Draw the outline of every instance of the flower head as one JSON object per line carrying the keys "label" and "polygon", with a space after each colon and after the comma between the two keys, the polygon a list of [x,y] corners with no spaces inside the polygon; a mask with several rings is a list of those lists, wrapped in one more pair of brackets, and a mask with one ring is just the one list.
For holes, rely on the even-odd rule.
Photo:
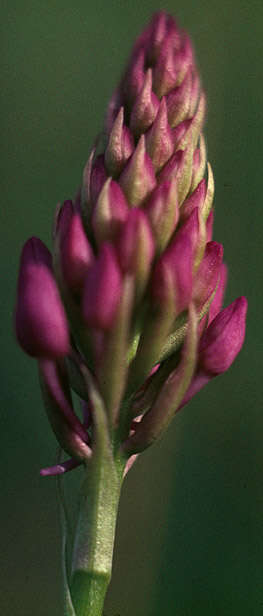
{"label": "flower head", "polygon": [[[245,332],[246,300],[241,297],[220,313],[226,277],[222,245],[212,240],[214,183],[211,167],[207,161],[203,129],[206,104],[190,39],[167,13],[159,12],[135,43],[127,68],[107,108],[104,141],[98,140],[84,169],[81,193],[75,202],[66,201],[57,212],[54,235],[53,266],[49,252],[39,240],[30,240],[23,250],[19,277],[16,326],[18,340],[25,351],[40,359],[42,388],[46,395],[49,419],[64,449],[72,454],[73,461],[55,471],[63,472],[89,456],[93,445],[93,419],[87,428],[79,420],[73,421],[74,411],[69,394],[70,386],[90,405],[89,381],[83,377],[85,370],[89,371],[106,408],[110,430],[118,435],[119,445],[128,457],[141,451],[160,436],[174,414],[206,381],[228,369],[242,346]],[[56,375],[56,387],[51,388],[51,374]],[[60,387],[63,403],[56,402]],[[61,369],[61,356],[66,359]]]}

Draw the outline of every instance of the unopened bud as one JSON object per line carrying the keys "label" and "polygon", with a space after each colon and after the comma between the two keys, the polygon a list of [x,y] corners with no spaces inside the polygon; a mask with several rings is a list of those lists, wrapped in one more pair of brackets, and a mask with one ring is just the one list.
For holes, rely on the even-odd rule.
{"label": "unopened bud", "polygon": [[105,153],[105,163],[109,174],[114,177],[118,176],[123,168],[126,162],[134,150],[134,143],[132,135],[128,127],[124,125],[124,113],[122,106],[115,120],[110,133],[107,147]]}
{"label": "unopened bud", "polygon": [[130,127],[133,133],[136,137],[146,131],[150,127],[154,120],[158,111],[159,105],[159,101],[158,99],[152,90],[152,70],[148,69],[146,73],[144,83],[142,88],[140,92],[137,97],[132,109],[130,121]]}
{"label": "unopened bud", "polygon": [[92,225],[96,241],[98,245],[105,241],[113,241],[119,232],[121,227],[127,218],[129,211],[129,207],[125,197],[118,183],[108,177],[100,193],[92,214]]}
{"label": "unopened bud", "polygon": [[132,155],[120,177],[119,181],[128,201],[132,207],[141,205],[146,198],[156,185],[156,180],[152,163],[150,158],[145,149],[145,137],[142,135],[133,154]]}
{"label": "unopened bud", "polygon": [[86,278],[84,290],[83,305],[83,316],[85,321],[90,328],[106,329],[110,328],[114,320],[121,296],[122,282],[120,270],[114,250],[110,244],[103,244],[97,260],[89,269]]}
{"label": "unopened bud", "polygon": [[23,249],[21,257],[16,310],[16,332],[18,341],[24,350],[31,356],[38,357],[56,358],[67,354],[70,348],[68,326],[65,312],[51,268],[51,254],[39,238],[31,238],[26,243]]}

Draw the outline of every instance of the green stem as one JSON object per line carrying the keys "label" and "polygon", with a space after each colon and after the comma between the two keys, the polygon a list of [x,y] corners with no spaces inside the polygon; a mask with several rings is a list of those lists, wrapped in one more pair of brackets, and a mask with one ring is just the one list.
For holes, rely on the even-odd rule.
{"label": "green stem", "polygon": [[114,543],[116,521],[124,464],[124,460],[112,463],[97,452],[87,469],[82,494],[73,557],[71,592],[73,602],[77,616],[101,616],[107,588],[111,577],[112,559]]}

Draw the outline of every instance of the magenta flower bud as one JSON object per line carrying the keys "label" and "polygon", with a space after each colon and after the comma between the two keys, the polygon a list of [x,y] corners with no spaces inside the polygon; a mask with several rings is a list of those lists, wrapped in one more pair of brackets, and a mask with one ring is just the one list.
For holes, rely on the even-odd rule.
{"label": "magenta flower bud", "polygon": [[172,28],[162,42],[159,52],[156,64],[154,68],[153,78],[154,88],[158,96],[161,97],[168,94],[172,89],[181,84],[182,81],[188,69],[192,62],[192,53],[190,40],[186,35],[180,34],[176,28]]}
{"label": "magenta flower bud", "polygon": [[131,273],[135,276],[137,297],[141,295],[144,290],[149,274],[154,254],[154,242],[152,232],[147,217],[143,211],[137,208],[130,211],[128,218],[121,232],[118,242],[118,251],[120,264],[123,271]]}
{"label": "magenta flower bud", "polygon": [[161,171],[159,175],[159,182],[170,181],[174,178],[176,178],[176,182],[178,202],[179,207],[180,207],[188,193],[190,186],[191,182],[192,170],[192,152],[191,147],[184,150],[177,150],[174,155],[172,155],[170,159],[166,164]]}
{"label": "magenta flower bud", "polygon": [[83,303],[83,318],[89,327],[108,330],[112,325],[119,304],[122,288],[122,279],[120,269],[113,248],[109,243],[103,244],[97,260],[90,268],[87,273],[84,290]]}
{"label": "magenta flower bud", "polygon": [[175,33],[177,30],[176,25],[174,20],[170,18],[170,16],[165,13],[161,11],[154,15],[149,27],[150,36],[149,45],[147,52],[147,59],[150,63],[154,65],[159,56],[162,46],[163,42],[168,34],[173,30]]}
{"label": "magenta flower bud", "polygon": [[174,57],[173,36],[168,36],[161,45],[161,49],[153,72],[153,79],[154,89],[158,96],[160,98],[169,93],[177,84],[177,74],[175,66]]}
{"label": "magenta flower bud", "polygon": [[130,127],[133,133],[136,137],[145,132],[151,125],[155,119],[159,106],[159,100],[152,90],[152,70],[148,69],[146,73],[144,83],[141,90],[138,95],[132,109],[130,120]]}
{"label": "magenta flower bud", "polygon": [[[187,129],[184,134],[176,148],[184,149],[190,146],[193,148],[197,145],[203,125],[206,107],[206,101],[204,93],[202,92],[200,97],[196,111],[192,118],[187,122]],[[201,162],[201,150],[200,152],[200,160]],[[201,178],[198,178],[198,182],[199,182]],[[198,165],[200,166],[200,161]]]}
{"label": "magenta flower bud", "polygon": [[205,253],[195,278],[193,294],[195,301],[199,307],[203,306],[212,294],[215,289],[218,282],[223,256],[223,246],[216,242],[208,242],[205,249]]}
{"label": "magenta flower bud", "polygon": [[193,277],[193,250],[192,239],[187,233],[181,232],[176,236],[174,241],[166,250],[160,258],[156,265],[153,276],[152,287],[153,296],[161,302],[166,302],[166,288],[163,287],[163,270],[166,269],[169,271],[173,281],[175,297],[175,316],[188,307],[192,295]]}
{"label": "magenta flower bud", "polygon": [[125,98],[129,106],[133,105],[143,86],[145,75],[144,69],[145,63],[145,51],[143,48],[139,48],[133,55],[132,58],[123,86],[123,90]]}
{"label": "magenta flower bud", "polygon": [[173,130],[173,135],[175,147],[175,150],[181,150],[185,149],[184,144],[182,148],[180,144],[183,144],[185,134],[188,132],[189,127],[191,127],[192,121],[191,119],[186,119],[177,125]]}
{"label": "magenta flower bud", "polygon": [[151,127],[146,134],[146,149],[151,158],[156,174],[160,170],[170,157],[172,155],[174,148],[174,139],[173,134],[168,122],[166,103],[165,98],[163,98],[160,104],[158,112],[154,121]]}
{"label": "magenta flower bud", "polygon": [[235,300],[232,304],[218,314],[217,310],[221,307],[223,293],[226,280],[226,268],[223,264],[221,267],[221,277],[215,297],[210,308],[210,315],[212,306],[214,306],[212,312],[217,315],[213,320],[202,336],[199,346],[199,354],[198,365],[195,374],[179,408],[185,406],[192,398],[197,393],[214,377],[225,372],[231,365],[240,351],[244,342],[247,305],[247,301],[245,297],[241,297]]}
{"label": "magenta flower bud", "polygon": [[121,107],[112,127],[109,137],[108,144],[105,153],[105,163],[109,174],[114,177],[118,176],[123,168],[126,162],[134,150],[134,141],[131,133],[128,127],[124,125],[124,112],[123,107]]}
{"label": "magenta flower bud", "polygon": [[243,345],[245,334],[245,328],[247,308],[247,301],[245,297],[240,297],[226,308],[220,312],[210,324],[204,334],[201,341],[199,352],[199,364],[205,372],[216,375],[225,372],[230,367]]}
{"label": "magenta flower bud", "polygon": [[177,199],[176,184],[176,180],[163,182],[155,188],[150,197],[147,201],[144,208],[150,222],[155,241],[156,251],[159,254],[165,249],[170,239],[176,228],[179,217],[179,211]]}
{"label": "magenta flower bud", "polygon": [[172,128],[177,126],[189,116],[190,102],[190,98],[192,83],[192,78],[191,73],[192,72],[188,71],[181,85],[176,88],[170,92],[167,96],[167,110],[169,123]]}
{"label": "magenta flower bud", "polygon": [[191,194],[184,202],[182,206],[180,214],[183,220],[187,219],[191,214],[195,208],[201,209],[203,204],[205,200],[206,192],[206,183],[204,177],[196,188]]}
{"label": "magenta flower bud", "polygon": [[60,231],[59,248],[59,253],[58,257],[60,265],[63,281],[72,292],[78,293],[82,290],[86,276],[88,270],[93,261],[93,253],[90,245],[84,230],[80,214],[72,210],[70,215],[69,208],[66,204],[65,210],[69,210],[63,214],[63,207],[61,213],[61,222],[58,223]]}
{"label": "magenta flower bud", "polygon": [[25,352],[34,357],[56,358],[68,354],[70,347],[68,328],[66,316],[52,272],[51,265],[51,255],[39,238],[31,238],[26,243],[23,249],[21,257],[16,310],[16,332],[18,341]]}
{"label": "magenta flower bud", "polygon": [[98,245],[105,241],[111,241],[116,238],[123,224],[127,218],[129,211],[129,207],[125,197],[118,183],[108,177],[100,193],[93,211],[91,222],[95,237]]}
{"label": "magenta flower bud", "polygon": [[184,233],[184,235],[189,237],[192,247],[194,255],[196,253],[199,245],[202,240],[200,220],[199,211],[196,207],[188,218],[183,224],[181,228],[179,229],[178,234]]}
{"label": "magenta flower bud", "polygon": [[193,51],[191,42],[189,37],[186,32],[181,32],[181,45],[179,50],[175,57],[175,69],[177,73],[176,85],[180,85],[182,82],[188,70],[192,67],[193,63]]}
{"label": "magenta flower bud", "polygon": [[183,164],[183,162],[185,155],[183,151],[182,150],[178,150],[172,155],[161,171],[159,175],[159,181],[160,183],[168,181],[170,181],[174,178],[175,178],[178,170]]}
{"label": "magenta flower bud", "polygon": [[227,267],[225,263],[222,263],[220,267],[219,274],[219,279],[215,295],[210,305],[209,309],[209,313],[208,326],[220,311],[223,303],[224,294],[226,286],[227,280]]}
{"label": "magenta flower bud", "polygon": [[152,163],[150,158],[146,152],[145,145],[145,137],[142,135],[135,150],[122,173],[119,180],[121,187],[125,194],[128,201],[132,207],[141,205],[156,185],[156,180]]}
{"label": "magenta flower bud", "polygon": [[100,154],[95,160],[91,168],[90,175],[90,185],[89,190],[90,200],[93,205],[96,203],[99,194],[107,178],[104,160],[104,154]]}

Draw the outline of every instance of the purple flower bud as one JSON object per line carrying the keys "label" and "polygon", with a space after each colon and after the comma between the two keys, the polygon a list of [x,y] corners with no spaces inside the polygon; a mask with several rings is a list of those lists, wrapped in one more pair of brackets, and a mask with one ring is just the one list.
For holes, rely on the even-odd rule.
{"label": "purple flower bud", "polygon": [[181,85],[176,88],[170,92],[167,96],[167,108],[169,124],[173,128],[175,127],[188,117],[190,105],[190,96],[191,92],[192,80],[191,72],[188,71]]}
{"label": "purple flower bud", "polygon": [[18,341],[24,350],[31,356],[38,357],[56,358],[68,354],[70,346],[66,316],[51,269],[51,255],[40,239],[33,237],[26,242],[22,251],[18,284],[18,288],[16,312],[16,332]]}
{"label": "purple flower bud", "polygon": [[[206,101],[204,93],[202,91],[198,104],[198,106],[194,115],[191,119],[187,124],[187,129],[182,137],[178,146],[176,146],[181,148],[179,149],[184,149],[190,145],[192,148],[196,147],[203,125],[206,107]],[[200,161],[201,159],[201,152],[200,154]]]}
{"label": "purple flower bud", "polygon": [[[150,34],[149,47],[147,50],[147,59],[150,63],[154,65],[159,56],[163,43],[168,34],[172,31],[177,34],[177,29],[175,21],[168,15],[164,12],[160,11],[154,15],[149,27]],[[179,39],[179,33],[178,36]]]}
{"label": "purple flower bud", "polygon": [[[162,49],[162,46],[165,40],[169,35],[173,34],[175,44],[175,48],[179,47],[180,36],[175,20],[166,13],[162,11],[160,11],[154,15],[149,28],[150,34],[149,41],[149,45],[147,49],[147,59],[149,63],[154,65],[158,59]],[[177,46],[176,44],[177,39]]]}
{"label": "purple flower bud", "polygon": [[[62,209],[58,224],[59,234],[59,259],[63,280],[72,292],[78,293],[82,290],[88,269],[93,261],[93,253],[84,230],[80,214],[75,211],[68,206],[68,201]],[[63,214],[63,208],[65,211]]]}
{"label": "purple flower bud", "polygon": [[120,185],[124,192],[127,198],[129,203],[132,207],[141,205],[156,185],[156,180],[152,163],[150,158],[146,152],[145,145],[145,137],[142,135],[134,152],[128,162],[119,179]]}
{"label": "purple flower bud", "polygon": [[196,207],[188,218],[179,229],[178,234],[179,235],[183,233],[184,235],[189,237],[194,255],[196,255],[201,242],[203,241],[201,230],[199,210]]}
{"label": "purple flower bud", "polygon": [[104,161],[104,154],[100,154],[95,160],[92,166],[90,174],[90,183],[89,192],[91,203],[94,205],[96,202],[99,194],[107,178],[107,176]]}
{"label": "purple flower bud", "polygon": [[151,127],[146,134],[146,149],[151,158],[156,174],[160,170],[170,157],[172,155],[174,148],[174,140],[172,131],[168,123],[166,103],[165,98],[163,98],[160,104],[158,112],[154,121]]}
{"label": "purple flower bud", "polygon": [[223,255],[223,246],[216,242],[208,242],[206,246],[205,253],[195,278],[194,285],[193,296],[198,307],[202,307],[212,294],[215,289],[218,282]]}
{"label": "purple flower bud", "polygon": [[[192,55],[190,51],[191,47],[190,41],[186,36],[184,41],[180,40],[177,29],[172,29],[164,39],[160,47],[158,58],[154,69],[153,76],[154,90],[160,98],[165,95],[167,95],[170,91],[181,83],[189,67],[192,60]],[[181,49],[177,48],[181,42]]]}
{"label": "purple flower bud", "polygon": [[223,264],[221,267],[221,277],[215,297],[210,308],[210,315],[212,306],[213,306],[212,312],[217,315],[211,322],[209,326],[202,336],[199,346],[199,354],[198,365],[195,374],[179,408],[185,406],[192,398],[197,393],[213,378],[229,369],[234,360],[241,349],[244,341],[247,306],[247,301],[245,297],[241,297],[235,300],[232,304],[222,311],[218,313],[216,309],[220,309],[226,278],[226,268]]}
{"label": "purple flower bud", "polygon": [[118,242],[118,251],[120,264],[123,271],[131,273],[135,276],[136,284],[137,297],[141,295],[145,287],[149,275],[150,269],[154,254],[154,242],[151,229],[147,217],[143,211],[137,208],[130,211],[128,218],[122,229]]}
{"label": "purple flower bud", "polygon": [[92,226],[97,244],[100,244],[105,241],[111,241],[116,238],[123,224],[127,218],[129,211],[129,207],[125,197],[118,183],[109,178],[108,177],[100,193],[92,214]]}
{"label": "purple flower bud", "polygon": [[211,322],[220,311],[223,303],[224,294],[226,286],[227,280],[227,266],[223,262],[220,267],[219,274],[219,279],[215,295],[210,305],[209,310],[209,315],[208,326]]}
{"label": "purple flower bud", "polygon": [[184,152],[182,150],[178,150],[171,156],[169,160],[163,168],[160,173],[158,178],[160,183],[164,182],[169,181],[176,177],[177,172],[179,168],[183,163],[184,156]]}
{"label": "purple flower bud", "polygon": [[105,163],[109,174],[114,177],[119,175],[124,166],[134,149],[134,141],[130,130],[124,124],[124,112],[123,107],[121,107],[112,127],[109,137],[108,144],[105,153]]}
{"label": "purple flower bud", "polygon": [[148,69],[146,73],[144,83],[140,92],[137,97],[132,109],[130,120],[130,127],[132,131],[136,137],[143,133],[150,127],[154,120],[158,111],[159,105],[158,99],[152,90],[152,70]]}
{"label": "purple flower bud", "polygon": [[149,199],[147,201],[144,208],[150,222],[156,245],[156,252],[159,254],[165,249],[170,239],[176,228],[179,217],[179,210],[177,201],[176,180],[163,182],[155,188]]}
{"label": "purple flower bud", "polygon": [[182,220],[187,219],[191,214],[195,208],[201,209],[205,199],[206,193],[206,183],[204,177],[196,188],[184,202],[180,211],[180,215]]}
{"label": "purple flower bud", "polygon": [[83,317],[89,327],[108,330],[112,325],[120,300],[122,288],[122,282],[121,273],[113,247],[109,243],[103,244],[97,260],[90,268],[87,274],[84,290],[83,305]]}
{"label": "purple flower bud", "polygon": [[188,70],[192,68],[193,62],[193,51],[191,41],[189,37],[186,32],[181,32],[181,45],[179,50],[175,58],[175,68],[177,72],[177,81],[176,85],[180,85],[182,82]]}
{"label": "purple flower bud", "polygon": [[130,106],[133,105],[143,86],[144,81],[145,77],[144,67],[145,63],[145,50],[139,47],[138,51],[133,54],[131,62],[127,72],[126,77],[124,81],[123,88],[124,95],[127,102]]}
{"label": "purple flower bud", "polygon": [[160,182],[166,181],[170,181],[174,178],[176,178],[176,183],[178,202],[179,207],[180,207],[189,191],[190,186],[191,182],[192,170],[192,152],[191,148],[188,148],[184,150],[178,150],[170,159],[163,168],[160,173],[158,178]]}
{"label": "purple flower bud", "polygon": [[223,373],[230,367],[243,345],[245,334],[245,327],[247,308],[247,301],[245,297],[240,297],[219,313],[209,325],[202,338],[199,351],[199,364],[206,373],[215,375]]}
{"label": "purple flower bud", "polygon": [[154,297],[159,299],[160,302],[166,302],[166,288],[162,285],[165,280],[163,275],[164,269],[169,271],[173,281],[175,296],[175,315],[186,309],[191,300],[193,280],[192,272],[193,268],[193,249],[192,240],[187,233],[182,232],[177,235],[172,243],[161,256],[155,267],[153,278],[152,288]]}
{"label": "purple flower bud", "polygon": [[176,71],[174,65],[174,50],[171,43],[171,41],[167,36],[166,42],[162,44],[162,48],[157,60],[153,73],[153,78],[154,90],[158,96],[160,98],[165,95],[170,91],[176,86]]}
{"label": "purple flower bud", "polygon": [[191,127],[192,121],[191,119],[186,119],[177,125],[173,130],[173,134],[175,146],[175,150],[182,150],[186,148],[180,146],[183,145],[184,139],[185,134],[188,132],[189,127]]}

